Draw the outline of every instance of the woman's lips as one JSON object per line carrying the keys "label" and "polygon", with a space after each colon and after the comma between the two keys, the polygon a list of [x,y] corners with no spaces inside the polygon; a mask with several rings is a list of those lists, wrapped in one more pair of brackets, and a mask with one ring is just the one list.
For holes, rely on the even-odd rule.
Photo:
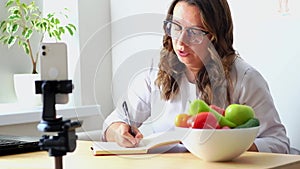
{"label": "woman's lips", "polygon": [[178,54],[182,57],[186,57],[189,53],[181,50],[178,50]]}

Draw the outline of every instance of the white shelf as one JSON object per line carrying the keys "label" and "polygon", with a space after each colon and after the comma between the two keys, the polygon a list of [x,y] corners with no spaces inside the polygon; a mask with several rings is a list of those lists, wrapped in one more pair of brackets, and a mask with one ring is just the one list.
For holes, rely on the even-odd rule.
{"label": "white shelf", "polygon": [[[29,107],[24,107],[20,106],[17,104],[7,104],[3,105],[4,104],[0,105],[0,126],[12,125],[19,124],[28,123],[39,122],[41,119],[42,111],[42,107],[40,106],[28,108]],[[99,105],[95,105],[79,106],[78,107],[72,106],[61,106],[57,105],[56,107],[57,115],[61,115],[64,119],[67,118],[67,119],[72,118],[80,118],[84,117],[95,116],[101,114],[100,106]]]}

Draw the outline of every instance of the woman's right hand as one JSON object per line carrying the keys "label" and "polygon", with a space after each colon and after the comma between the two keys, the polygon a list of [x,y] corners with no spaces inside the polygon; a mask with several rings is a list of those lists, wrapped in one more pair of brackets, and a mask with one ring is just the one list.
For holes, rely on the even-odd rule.
{"label": "woman's right hand", "polygon": [[136,136],[131,135],[129,131],[130,131],[130,126],[127,124],[123,122],[114,122],[116,123],[112,123],[107,129],[105,133],[106,140],[110,142],[117,142],[120,146],[125,147],[134,147],[138,145],[143,136],[139,130],[135,127],[133,127],[133,128],[135,135]]}

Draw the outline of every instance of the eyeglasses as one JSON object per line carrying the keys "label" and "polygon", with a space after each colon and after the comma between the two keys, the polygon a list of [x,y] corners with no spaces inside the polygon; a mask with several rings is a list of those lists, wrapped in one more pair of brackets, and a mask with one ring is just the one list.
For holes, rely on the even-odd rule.
{"label": "eyeglasses", "polygon": [[185,41],[188,43],[195,44],[201,44],[203,40],[204,36],[208,34],[208,32],[204,31],[197,27],[184,27],[180,25],[177,23],[167,20],[165,20],[164,23],[164,29],[167,35],[174,39],[178,40],[184,30],[188,33],[187,34]]}

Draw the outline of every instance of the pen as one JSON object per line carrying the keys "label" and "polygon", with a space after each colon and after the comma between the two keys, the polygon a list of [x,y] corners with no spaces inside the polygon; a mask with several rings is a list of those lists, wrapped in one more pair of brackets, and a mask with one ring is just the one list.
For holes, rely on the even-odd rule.
{"label": "pen", "polygon": [[132,126],[129,114],[127,104],[125,100],[122,105],[125,115],[127,119],[128,124],[130,128],[130,130],[129,131],[132,136],[135,137],[135,133],[132,127]]}

